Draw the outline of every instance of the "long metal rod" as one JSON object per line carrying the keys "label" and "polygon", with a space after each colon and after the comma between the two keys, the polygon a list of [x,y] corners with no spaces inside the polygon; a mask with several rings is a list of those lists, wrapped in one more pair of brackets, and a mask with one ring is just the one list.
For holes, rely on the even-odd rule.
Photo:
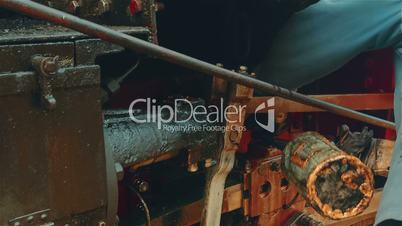
{"label": "long metal rod", "polygon": [[161,59],[208,75],[215,76],[268,93],[268,94],[278,96],[308,105],[316,107],[339,115],[357,120],[381,127],[395,129],[395,123],[369,115],[340,106],[313,98],[257,79],[248,77],[243,75],[185,55],[171,50],[113,30],[108,28],[63,12],[34,2],[29,0],[0,0],[0,7],[58,24],[101,39],[124,47],[138,52],[154,56]]}

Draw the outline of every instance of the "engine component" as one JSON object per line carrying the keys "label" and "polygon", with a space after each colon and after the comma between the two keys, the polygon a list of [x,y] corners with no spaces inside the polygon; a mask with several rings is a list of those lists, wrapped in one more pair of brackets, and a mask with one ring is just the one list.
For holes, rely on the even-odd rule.
{"label": "engine component", "polygon": [[[144,123],[136,123],[129,117],[129,111],[106,111],[104,114],[105,119],[104,124],[104,134],[108,139],[115,162],[122,164],[124,166],[131,166],[141,161],[151,159],[156,159],[157,157],[169,152],[177,152],[183,150],[188,150],[192,152],[200,151],[199,159],[194,159],[191,164],[195,164],[197,160],[208,159],[219,147],[219,143],[221,136],[219,131],[208,131],[196,128],[203,128],[204,124],[191,120],[182,123],[178,122],[165,123],[158,129],[158,123],[154,122]],[[178,110],[178,118],[187,118],[189,113],[184,110]],[[135,118],[142,119],[147,119],[146,113],[138,113]]]}
{"label": "engine component", "polygon": [[243,207],[246,211],[245,216],[255,217],[287,208],[295,204],[299,207],[303,207],[305,203],[303,199],[297,195],[298,191],[295,185],[289,183],[280,167],[282,153],[279,149],[269,148],[266,158],[260,158],[247,160],[246,165],[246,172],[244,175],[244,193],[249,194],[245,196],[247,202]]}
{"label": "engine component", "polygon": [[289,179],[296,184],[300,192],[311,205],[321,214],[334,219],[340,219],[356,215],[362,212],[369,204],[374,192],[373,183],[373,175],[370,169],[362,163],[359,159],[344,152],[339,149],[331,142],[319,134],[314,132],[306,132],[301,135],[292,141],[285,147],[284,152],[283,167]]}

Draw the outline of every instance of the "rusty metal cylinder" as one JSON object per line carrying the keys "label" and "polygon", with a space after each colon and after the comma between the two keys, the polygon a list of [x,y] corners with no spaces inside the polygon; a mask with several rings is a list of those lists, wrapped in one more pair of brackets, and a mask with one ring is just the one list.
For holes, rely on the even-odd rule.
{"label": "rusty metal cylinder", "polygon": [[284,156],[282,166],[287,177],[298,187],[299,191],[315,210],[321,214],[332,219],[340,219],[357,215],[364,211],[368,206],[374,193],[373,182],[374,181],[372,171],[357,158],[344,152],[338,148],[331,142],[321,135],[315,132],[307,132],[302,134],[288,144],[284,150]]}

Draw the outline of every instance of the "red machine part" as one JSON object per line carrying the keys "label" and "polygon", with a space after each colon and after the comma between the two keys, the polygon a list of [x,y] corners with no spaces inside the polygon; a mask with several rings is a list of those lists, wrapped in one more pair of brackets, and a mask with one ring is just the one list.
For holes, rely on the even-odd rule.
{"label": "red machine part", "polygon": [[129,11],[133,17],[136,13],[137,13],[141,11],[142,11],[142,4],[141,0],[130,0],[129,6],[128,7]]}

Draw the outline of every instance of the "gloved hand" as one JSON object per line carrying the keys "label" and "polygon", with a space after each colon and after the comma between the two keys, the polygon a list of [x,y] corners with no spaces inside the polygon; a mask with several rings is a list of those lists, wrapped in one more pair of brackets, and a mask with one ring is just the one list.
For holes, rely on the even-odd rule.
{"label": "gloved hand", "polygon": [[373,138],[373,130],[369,130],[366,126],[362,131],[363,132],[351,132],[348,126],[346,125],[342,125],[339,129],[336,144],[340,149],[353,155],[358,156],[366,150],[369,149]]}

